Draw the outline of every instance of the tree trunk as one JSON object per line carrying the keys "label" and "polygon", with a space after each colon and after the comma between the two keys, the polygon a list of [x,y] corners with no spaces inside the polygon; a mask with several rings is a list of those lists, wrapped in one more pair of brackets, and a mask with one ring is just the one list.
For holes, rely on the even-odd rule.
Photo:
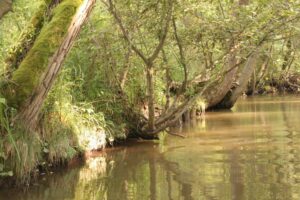
{"label": "tree trunk", "polygon": [[43,28],[44,23],[48,21],[54,9],[58,4],[57,0],[53,0],[51,1],[47,0],[43,0],[43,2],[39,7],[31,18],[31,19],[27,26],[20,36],[20,38],[18,42],[13,46],[5,60],[6,76],[8,80],[12,77],[12,73],[19,67],[22,61],[23,61],[27,54],[31,49],[42,28]]}
{"label": "tree trunk", "polygon": [[190,120],[190,110],[189,109],[187,110],[183,113],[183,118],[184,120],[182,121],[187,122],[191,121]]}
{"label": "tree trunk", "polygon": [[171,96],[170,91],[172,80],[170,70],[170,66],[169,66],[167,57],[165,52],[163,48],[162,50],[162,55],[164,64],[166,65],[165,70],[165,76],[166,86],[166,90],[165,94],[166,100],[164,111],[163,113],[165,113],[165,111],[169,109],[170,105],[170,100]]}
{"label": "tree trunk", "polygon": [[8,12],[12,10],[12,0],[0,0],[0,19]]}
{"label": "tree trunk", "polygon": [[120,77],[120,86],[122,91],[124,90],[125,84],[127,80],[128,73],[130,68],[130,59],[131,53],[131,49],[129,46],[128,51],[125,57],[125,61],[124,70]]}
{"label": "tree trunk", "polygon": [[233,106],[237,100],[242,94],[246,89],[247,85],[248,82],[251,77],[256,66],[257,56],[258,58],[258,53],[256,52],[254,52],[248,59],[238,78],[236,82],[237,82],[238,86],[227,93],[225,97],[220,103],[215,106],[217,108],[225,109],[229,109],[233,107]]}
{"label": "tree trunk", "polygon": [[288,39],[287,43],[286,44],[287,51],[286,52],[283,59],[282,70],[283,71],[285,71],[288,67],[293,54],[292,43],[291,39]]}
{"label": "tree trunk", "polygon": [[240,6],[244,5],[248,5],[249,4],[249,0],[239,0],[239,5],[242,5]]}
{"label": "tree trunk", "polygon": [[196,119],[197,115],[196,108],[195,106],[191,108],[190,115],[191,120],[192,120]]}
{"label": "tree trunk", "polygon": [[212,108],[220,102],[221,102],[227,93],[231,88],[234,81],[234,79],[237,73],[237,67],[233,67],[237,64],[236,53],[237,49],[233,49],[230,53],[228,58],[227,65],[225,71],[229,71],[224,75],[224,78],[221,83],[205,94],[204,94],[206,101],[206,107],[207,109]]}
{"label": "tree trunk", "polygon": [[254,67],[254,71],[252,75],[253,76],[252,81],[252,90],[251,95],[254,96],[256,92],[256,81],[257,83],[256,76],[256,70]]}
{"label": "tree trunk", "polygon": [[273,50],[273,46],[271,44],[271,47],[269,49],[269,53],[266,55],[264,55],[263,61],[264,59],[263,63],[260,68],[259,72],[257,76],[257,79],[255,84],[255,88],[257,88],[260,84],[262,80],[265,76],[266,72],[267,73],[269,65],[271,59],[271,55]]}
{"label": "tree trunk", "polygon": [[141,51],[131,40],[127,31],[123,23],[121,18],[118,14],[115,6],[112,0],[108,0],[109,11],[110,11],[116,20],[123,34],[124,38],[128,43],[133,51],[139,56],[146,66],[146,77],[148,97],[148,111],[149,109],[147,127],[142,127],[142,132],[148,132],[148,137],[152,137],[155,129],[155,107],[154,84],[154,79],[153,75],[154,71],[154,62],[157,58],[160,52],[163,48],[167,36],[170,20],[171,22],[173,7],[173,0],[168,0],[170,1],[164,2],[167,4],[168,8],[166,15],[162,16],[165,21],[162,25],[161,33],[159,37],[159,41],[157,45],[150,56],[148,56]]}
{"label": "tree trunk", "polygon": [[[73,43],[79,32],[83,24],[88,17],[96,1],[94,0],[88,0],[80,1],[76,3],[70,0],[71,1],[64,1],[57,6],[56,15],[52,19],[56,17],[64,17],[65,11],[74,11],[74,14],[67,19],[71,20],[66,20],[64,26],[70,26],[67,30],[65,35],[60,42],[57,50],[51,55],[46,68],[39,74],[41,78],[37,84],[33,86],[33,90],[29,92],[31,97],[26,98],[25,102],[19,102],[21,106],[21,111],[18,116],[18,120],[19,118],[27,130],[36,128],[36,124],[39,112],[45,99],[53,84],[61,68],[63,62],[67,54],[71,48]],[[37,39],[40,43],[44,43],[43,31],[48,31],[46,27],[45,30],[41,30],[41,38],[38,37]],[[45,32],[44,34],[51,38],[55,37],[59,33],[55,32],[50,34],[46,34],[49,32]],[[27,73],[25,72],[31,68],[22,68],[22,63],[19,69],[24,71],[21,73]],[[18,69],[12,78],[19,80],[23,79],[17,79],[16,75],[18,75]],[[41,51],[36,51],[37,54],[41,54],[45,53]],[[28,56],[32,56],[29,51]],[[39,44],[37,41],[34,45]],[[20,97],[17,94],[16,97]],[[51,25],[52,20],[49,25]],[[34,47],[31,49],[34,50]],[[62,16],[58,15],[61,14]],[[36,55],[41,56],[43,55]]]}
{"label": "tree trunk", "polygon": [[148,128],[151,133],[155,128],[155,124],[154,126],[155,120],[155,113],[154,90],[154,82],[153,73],[154,69],[153,68],[153,64],[151,63],[150,62],[147,66],[146,73],[147,81],[148,99],[148,110],[149,108],[148,117]]}
{"label": "tree trunk", "polygon": [[[206,108],[208,109],[213,108],[217,108],[222,101],[226,96],[230,90],[233,85],[238,69],[237,64],[237,60],[236,56],[238,51],[238,41],[234,41],[234,37],[231,42],[232,42],[231,46],[231,50],[229,54],[227,67],[225,71],[227,71],[223,80],[221,84],[217,85],[210,93],[206,98],[207,103]],[[250,3],[249,0],[239,0],[238,3],[238,7],[242,7],[247,5]],[[238,12],[234,12],[234,16],[238,18]]]}

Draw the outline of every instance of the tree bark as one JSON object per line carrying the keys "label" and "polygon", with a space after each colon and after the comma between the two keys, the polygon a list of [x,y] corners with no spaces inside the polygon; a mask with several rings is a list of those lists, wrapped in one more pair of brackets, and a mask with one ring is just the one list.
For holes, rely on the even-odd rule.
{"label": "tree bark", "polygon": [[154,81],[153,74],[154,72],[153,65],[154,64],[150,63],[147,65],[146,74],[147,81],[148,99],[148,108],[149,112],[148,119],[148,127],[150,131],[153,131],[155,128],[155,123],[154,125],[155,119],[155,106],[154,108],[155,103],[154,90]]}
{"label": "tree bark", "polygon": [[[238,41],[235,41],[234,35],[232,35],[231,43],[231,50],[229,54],[227,67],[225,71],[229,71],[226,73],[224,78],[222,82],[214,88],[206,98],[207,102],[207,109],[213,108],[217,108],[226,96],[232,87],[237,74],[238,69],[237,64],[237,58],[236,58],[238,51]],[[247,5],[250,3],[249,0],[238,0],[238,7],[242,7]],[[238,12],[234,12],[234,16],[238,18]]]}
{"label": "tree bark", "polygon": [[170,89],[172,81],[171,76],[170,70],[170,66],[169,66],[167,57],[165,52],[163,48],[162,50],[162,55],[164,64],[166,65],[165,70],[166,89],[165,95],[166,99],[165,108],[163,113],[164,113],[169,109],[170,105],[170,97],[171,99]]}
{"label": "tree bark", "polygon": [[131,52],[131,48],[128,48],[128,51],[125,57],[125,61],[124,70],[120,77],[120,86],[122,91],[124,90],[125,84],[127,80],[127,76],[130,68],[130,60]]}
{"label": "tree bark", "polygon": [[212,108],[222,101],[222,100],[230,89],[231,89],[232,86],[237,73],[238,68],[237,67],[233,67],[237,64],[237,61],[236,56],[237,50],[235,47],[234,49],[232,49],[228,57],[227,65],[225,69],[225,71],[229,71],[224,75],[224,77],[221,83],[216,85],[213,89],[209,90],[206,94],[204,94],[206,101],[206,108],[208,109]]}
{"label": "tree bark", "polygon": [[282,70],[283,71],[284,71],[288,70],[290,65],[293,63],[294,57],[293,47],[291,39],[288,39],[287,43],[286,44],[287,51],[286,52],[283,59]]}
{"label": "tree bark", "polygon": [[251,94],[252,96],[255,95],[256,91],[256,81],[257,83],[256,76],[256,70],[255,67],[252,75],[252,90]]}
{"label": "tree bark", "polygon": [[184,123],[185,122],[189,122],[190,120],[190,109],[187,109],[183,114]]}
{"label": "tree bark", "polygon": [[271,59],[271,55],[273,50],[273,45],[271,45],[271,47],[269,49],[268,54],[265,55],[263,59],[264,60],[263,63],[260,68],[259,72],[257,76],[258,77],[255,83],[255,88],[257,88],[260,84],[260,83],[265,76],[266,72],[267,73],[269,65]]}
{"label": "tree bark", "polygon": [[20,64],[24,59],[34,44],[34,43],[40,32],[43,27],[44,23],[49,20],[49,18],[52,13],[51,13],[58,4],[57,0],[53,0],[51,1],[47,0],[43,0],[43,2],[39,7],[31,18],[30,21],[25,29],[20,36],[20,38],[18,42],[13,46],[5,60],[6,75],[7,79],[10,79],[14,71],[17,70]]}
{"label": "tree bark", "polygon": [[239,0],[239,5],[248,5],[249,4],[249,0]]}
{"label": "tree bark", "polygon": [[0,0],[0,21],[2,17],[7,13],[12,10],[12,0]]}
{"label": "tree bark", "polygon": [[196,118],[197,114],[196,107],[195,106],[191,108],[190,111],[190,116],[191,120],[197,119]]}
{"label": "tree bark", "polygon": [[18,116],[18,117],[24,125],[26,129],[35,129],[38,116],[40,110],[45,99],[46,99],[47,95],[52,87],[55,80],[62,66],[64,60],[67,54],[71,48],[73,44],[75,39],[78,35],[83,24],[88,17],[96,1],[94,0],[84,0],[78,9],[76,13],[71,22],[66,35],[63,41],[58,49],[54,54],[50,60],[42,78],[41,79],[39,84],[34,91],[32,96],[27,100]]}
{"label": "tree bark", "polygon": [[225,109],[229,109],[233,107],[233,106],[237,100],[242,94],[246,89],[247,85],[248,82],[251,77],[256,66],[257,56],[258,58],[258,53],[256,52],[254,52],[248,59],[237,80],[238,81],[236,81],[238,85],[233,89],[232,89],[227,93],[225,97],[220,103],[215,106],[217,108]]}
{"label": "tree bark", "polygon": [[184,79],[182,83],[181,90],[180,88],[179,93],[184,93],[186,89],[187,85],[188,77],[188,73],[186,61],[183,48],[181,39],[179,37],[177,32],[177,28],[176,23],[174,17],[173,17],[172,21],[174,33],[174,36],[176,41],[177,47],[178,45],[180,59],[179,60],[180,63],[183,68],[184,74]]}

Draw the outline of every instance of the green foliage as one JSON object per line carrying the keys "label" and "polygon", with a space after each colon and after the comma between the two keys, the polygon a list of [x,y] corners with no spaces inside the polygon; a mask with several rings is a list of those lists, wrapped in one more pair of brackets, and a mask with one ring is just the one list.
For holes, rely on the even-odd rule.
{"label": "green foliage", "polygon": [[14,70],[16,70],[21,61],[22,61],[28,52],[30,50],[44,23],[47,19],[46,19],[48,7],[51,2],[52,1],[47,1],[49,2],[41,2],[40,5],[37,10],[32,17],[29,24],[27,26],[21,33],[16,45],[9,49],[8,52],[8,56],[5,60],[6,66],[6,70],[11,72]]}
{"label": "green foliage", "polygon": [[33,171],[42,159],[42,153],[41,142],[40,138],[38,134],[33,132],[29,133],[25,131],[22,127],[15,127],[12,129],[13,133],[7,135],[5,147],[6,154],[8,155],[7,166],[14,171],[16,177],[21,184],[25,183],[30,181],[31,175]]}
{"label": "green foliage", "polygon": [[42,5],[40,0],[36,1],[26,0],[14,0],[13,5],[13,11],[15,12],[10,12],[5,15],[0,21],[0,74],[4,73],[5,67],[5,61],[7,58],[9,53],[13,47],[18,45],[21,35],[23,35],[23,31],[27,31],[28,23],[30,19],[39,8]]}
{"label": "green foliage", "polygon": [[[1,122],[0,153],[0,175],[11,175],[11,170],[19,177],[28,177],[35,167],[49,162],[58,164],[70,159],[82,151],[102,148],[108,143],[128,137],[129,126],[140,126],[140,121],[147,120],[148,95],[145,69],[146,64],[125,39],[118,25],[105,4],[99,1],[66,59],[61,73],[49,95],[40,115],[39,129],[37,133],[26,132],[11,121],[16,111],[6,105],[4,98],[0,98]],[[183,95],[178,98],[178,104],[197,96],[198,92],[208,84],[223,80],[232,49],[238,49],[235,56],[238,62],[239,72],[252,51],[259,49],[256,70],[257,85],[271,91],[274,80],[279,82],[289,74],[295,74],[300,71],[299,48],[299,10],[298,1],[266,0],[253,0],[248,5],[240,6],[238,1],[192,1],[176,1],[172,13],[174,24],[170,23],[166,40],[163,45],[164,55],[160,52],[153,64],[155,107],[159,116],[164,111],[167,100],[166,94],[169,89],[174,90],[179,89],[184,80],[184,64],[186,64],[188,86]],[[16,0],[14,13],[9,13],[0,23],[0,61],[1,73],[4,72],[5,60],[13,65],[12,70],[17,69],[9,83],[10,87],[3,87],[8,104],[18,108],[30,96],[37,85],[51,57],[61,44],[71,20],[82,0],[63,0],[49,15],[45,17],[45,7],[50,1],[38,1]],[[168,1],[114,1],[115,6],[132,43],[148,57],[158,44],[166,16]],[[204,111],[205,96],[190,104]],[[177,91],[171,91],[171,104]],[[289,64],[286,71],[281,69],[285,62]],[[167,68],[169,72],[170,85],[167,84]],[[129,118],[134,114],[140,118]],[[293,45],[287,46],[288,40]],[[181,52],[178,43],[181,42]],[[19,66],[19,59],[23,61]]]}
{"label": "green foliage", "polygon": [[33,46],[24,59],[21,63],[19,67],[13,74],[12,80],[14,84],[13,85],[7,97],[14,106],[18,107],[32,94],[33,90],[37,85],[39,83],[41,74],[43,73],[48,64],[50,58],[55,52],[61,43],[67,31],[69,25],[78,7],[81,3],[81,0],[65,0],[57,6],[54,10],[51,20],[48,24],[44,25],[42,29]]}
{"label": "green foliage", "polygon": [[13,127],[10,124],[11,119],[9,117],[9,109],[4,98],[0,98],[0,106],[1,110],[0,123],[1,130],[0,149],[0,176],[10,176],[15,175],[21,183],[29,182],[31,172],[35,168],[39,161],[41,156],[40,143],[39,136],[35,133],[31,133],[29,134],[23,129],[17,125]]}
{"label": "green foliage", "polygon": [[[117,127],[105,117],[102,112],[98,111],[94,108],[93,104],[85,102],[74,102],[74,96],[71,95],[74,88],[80,87],[80,81],[75,85],[70,81],[65,81],[69,79],[70,73],[70,69],[65,69],[59,78],[44,107],[42,113],[44,113],[44,127],[45,129],[44,140],[47,141],[51,159],[52,161],[55,156],[51,156],[51,148],[58,153],[63,152],[67,155],[66,152],[72,152],[72,148],[78,151],[96,149],[95,145],[92,149],[91,143],[97,141],[99,148],[104,148],[107,142],[109,143],[113,142],[115,138],[124,138],[124,130],[122,130],[122,126]],[[68,151],[61,151],[58,149],[64,148],[70,147]],[[61,156],[57,156],[60,159],[65,158]],[[59,148],[52,146],[57,144]]]}
{"label": "green foliage", "polygon": [[[6,169],[5,163],[7,160],[6,152],[4,150],[4,139],[2,138],[0,138],[0,177],[8,176],[12,176],[14,172],[10,171],[6,171],[9,169]],[[8,119],[6,114],[6,110],[7,106],[6,103],[6,99],[2,97],[0,97],[0,124],[1,132],[2,134],[4,130],[8,130],[9,132],[9,124]]]}

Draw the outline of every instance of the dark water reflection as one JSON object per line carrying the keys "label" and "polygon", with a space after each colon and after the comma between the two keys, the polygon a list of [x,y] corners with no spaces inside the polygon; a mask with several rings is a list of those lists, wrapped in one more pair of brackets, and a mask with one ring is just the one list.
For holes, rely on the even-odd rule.
{"label": "dark water reflection", "polygon": [[240,200],[251,200],[300,199],[300,97],[266,97],[241,100],[231,112],[219,112],[207,113],[205,119],[184,126],[178,133],[188,136],[184,139],[168,136],[162,143],[139,142],[132,145],[89,159],[83,167],[76,167],[67,171],[45,176],[37,185],[31,187],[25,192],[17,190],[0,190],[0,199],[19,200],[61,200],[65,199],[86,200],[100,200],[104,199],[111,200],[142,200],[146,199],[155,200],[199,200],[203,199]]}

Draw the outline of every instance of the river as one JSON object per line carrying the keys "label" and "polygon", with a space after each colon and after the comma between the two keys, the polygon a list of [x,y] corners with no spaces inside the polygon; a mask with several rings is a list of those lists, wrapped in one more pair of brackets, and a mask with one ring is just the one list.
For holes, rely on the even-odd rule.
{"label": "river", "polygon": [[113,149],[91,155],[84,164],[75,165],[63,170],[40,177],[36,183],[25,190],[15,189],[0,190],[0,199],[7,200],[129,200],[209,200],[213,199],[220,200],[281,200],[300,199],[300,97],[294,96],[286,97],[258,97],[241,99],[231,111],[208,112],[203,119],[186,124],[181,128],[173,131],[184,136],[184,138],[169,135],[159,142],[140,141],[130,142],[126,146]]}

